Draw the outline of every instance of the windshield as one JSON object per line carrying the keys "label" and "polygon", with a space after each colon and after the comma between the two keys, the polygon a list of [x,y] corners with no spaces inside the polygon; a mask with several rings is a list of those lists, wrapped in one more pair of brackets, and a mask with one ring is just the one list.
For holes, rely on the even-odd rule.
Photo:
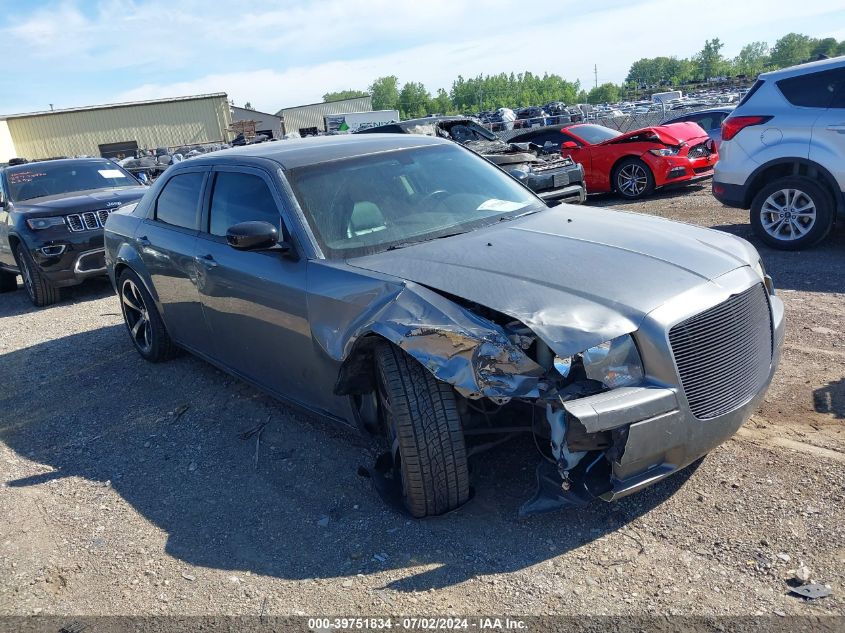
{"label": "windshield", "polygon": [[97,161],[71,162],[65,161],[30,163],[5,169],[9,190],[9,197],[14,203],[41,197],[94,189],[139,186],[139,182],[128,173],[111,161]]}
{"label": "windshield", "polygon": [[571,128],[571,132],[589,144],[597,144],[621,135],[621,133],[615,130],[603,126],[590,124],[586,125],[581,125]]}
{"label": "windshield", "polygon": [[418,147],[335,161],[290,170],[286,173],[317,242],[328,258],[350,258],[469,231],[512,217],[546,208],[530,191],[481,157],[454,144]]}

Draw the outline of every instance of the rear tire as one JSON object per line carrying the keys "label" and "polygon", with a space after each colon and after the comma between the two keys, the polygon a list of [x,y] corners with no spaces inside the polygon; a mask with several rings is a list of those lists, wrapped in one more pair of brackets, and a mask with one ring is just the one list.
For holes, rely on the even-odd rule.
{"label": "rear tire", "polygon": [[404,502],[409,512],[416,518],[442,514],[458,507],[469,499],[470,491],[467,459],[463,432],[454,392],[450,385],[439,381],[421,365],[396,346],[385,342],[375,349],[376,375],[380,413],[394,460],[395,471],[401,476]]}
{"label": "rear tire", "polygon": [[17,260],[26,291],[32,303],[37,307],[44,307],[57,303],[60,299],[60,289],[44,276],[23,244],[19,244],[16,250]]}
{"label": "rear tire", "polygon": [[17,290],[17,274],[4,271],[0,271],[0,293],[11,292]]}
{"label": "rear tire", "polygon": [[814,246],[828,235],[834,224],[834,206],[830,194],[815,182],[807,178],[798,175],[778,179],[765,185],[755,196],[752,202],[750,212],[750,222],[756,235],[767,245],[780,250],[798,250]]}
{"label": "rear tire", "polygon": [[145,360],[155,363],[169,360],[177,354],[178,349],[171,339],[157,310],[155,303],[138,275],[130,269],[125,269],[118,278],[118,294],[124,319],[130,339],[138,352]]}
{"label": "rear tire", "polygon": [[620,195],[627,199],[637,199],[653,194],[655,187],[655,180],[650,168],[646,163],[637,158],[630,157],[622,160],[613,170],[612,183],[614,190]]}

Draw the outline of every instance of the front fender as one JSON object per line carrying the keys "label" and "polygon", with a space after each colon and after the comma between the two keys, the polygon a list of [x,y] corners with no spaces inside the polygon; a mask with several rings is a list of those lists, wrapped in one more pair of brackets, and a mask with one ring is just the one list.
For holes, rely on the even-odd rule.
{"label": "front fender", "polygon": [[544,370],[514,344],[500,326],[471,312],[424,286],[380,275],[366,275],[322,263],[310,262],[308,276],[309,318],[315,343],[334,360],[344,364],[350,357],[357,343],[369,335],[377,335],[395,344],[417,360],[438,379],[451,385],[461,394],[470,398],[538,397]]}

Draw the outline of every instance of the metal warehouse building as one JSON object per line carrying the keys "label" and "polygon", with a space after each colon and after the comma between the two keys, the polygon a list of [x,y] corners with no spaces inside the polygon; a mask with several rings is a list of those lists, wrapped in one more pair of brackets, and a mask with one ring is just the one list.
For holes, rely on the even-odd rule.
{"label": "metal warehouse building", "polygon": [[277,112],[276,116],[282,117],[285,133],[296,132],[303,136],[326,131],[324,116],[326,115],[341,114],[356,112],[367,112],[372,110],[372,98],[368,96],[306,105],[283,109]]}
{"label": "metal warehouse building", "polygon": [[31,159],[61,156],[94,155],[113,156],[119,152],[129,156],[134,149],[145,149],[227,141],[232,120],[231,110],[225,92],[204,95],[66,109],[4,116],[0,116],[0,163],[16,156]]}

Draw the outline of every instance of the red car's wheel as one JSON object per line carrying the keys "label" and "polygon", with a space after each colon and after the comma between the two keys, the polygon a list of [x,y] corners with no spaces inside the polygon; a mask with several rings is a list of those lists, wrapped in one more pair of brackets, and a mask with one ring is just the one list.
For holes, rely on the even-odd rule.
{"label": "red car's wheel", "polygon": [[614,170],[612,183],[614,190],[619,194],[628,199],[637,199],[649,195],[654,191],[655,185],[654,177],[648,165],[638,158],[626,158],[619,163]]}

